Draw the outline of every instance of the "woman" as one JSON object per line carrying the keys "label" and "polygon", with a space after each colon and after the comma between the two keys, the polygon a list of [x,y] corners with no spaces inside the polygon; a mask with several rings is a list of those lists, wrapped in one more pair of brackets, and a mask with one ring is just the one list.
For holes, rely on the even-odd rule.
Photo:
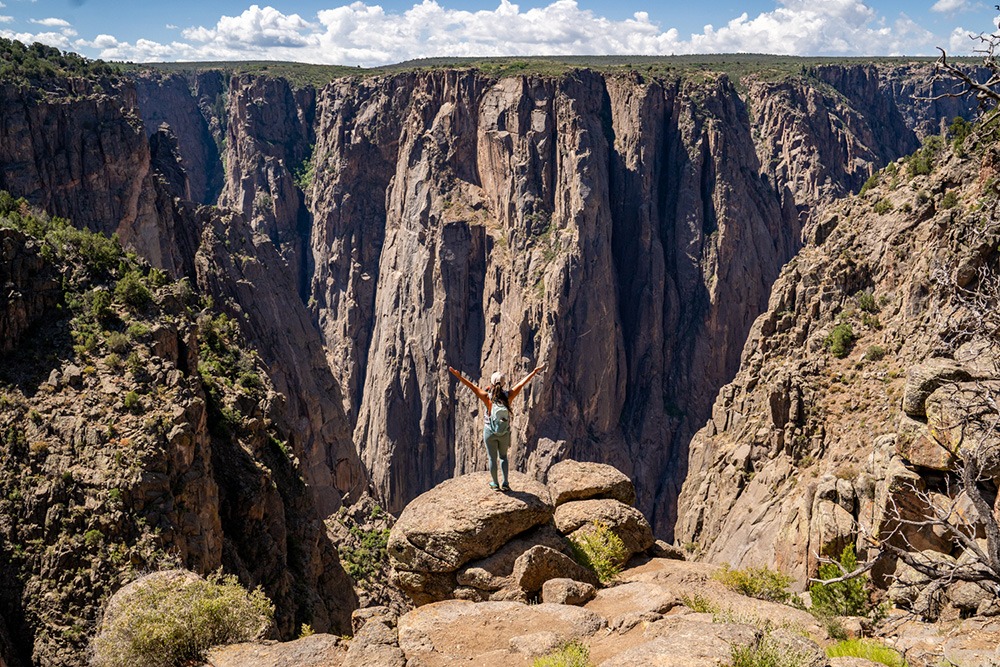
{"label": "woman", "polygon": [[[510,444],[510,404],[528,382],[538,373],[546,369],[544,364],[537,367],[511,388],[509,392],[504,390],[505,377],[502,372],[494,372],[491,377],[491,384],[484,389],[472,383],[450,366],[448,370],[465,385],[486,405],[485,422],[483,435],[488,455],[490,473],[492,477],[489,487],[496,491],[510,491],[508,480],[508,452]],[[499,459],[502,481],[498,483],[497,465]]]}

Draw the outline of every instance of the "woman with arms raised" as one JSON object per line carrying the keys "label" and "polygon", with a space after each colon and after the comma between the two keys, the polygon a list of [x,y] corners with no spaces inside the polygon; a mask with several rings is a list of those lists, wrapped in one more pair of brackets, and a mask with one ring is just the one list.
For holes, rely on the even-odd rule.
{"label": "woman with arms raised", "polygon": [[[508,474],[508,452],[510,444],[510,424],[511,410],[510,405],[528,382],[538,373],[546,369],[544,364],[537,367],[512,387],[509,392],[504,390],[505,375],[499,371],[492,373],[490,385],[485,388],[481,388],[471,382],[455,369],[449,366],[449,371],[474,393],[486,406],[485,420],[483,436],[487,451],[492,481],[489,486],[495,490],[509,491]],[[498,460],[502,479],[498,480]]]}

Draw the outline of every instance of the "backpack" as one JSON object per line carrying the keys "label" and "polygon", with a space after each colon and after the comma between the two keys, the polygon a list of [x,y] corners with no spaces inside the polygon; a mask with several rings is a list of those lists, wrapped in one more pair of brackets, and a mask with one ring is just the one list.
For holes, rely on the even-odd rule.
{"label": "backpack", "polygon": [[490,425],[493,432],[498,435],[504,435],[508,433],[510,429],[510,414],[508,408],[498,401],[492,403],[490,418]]}

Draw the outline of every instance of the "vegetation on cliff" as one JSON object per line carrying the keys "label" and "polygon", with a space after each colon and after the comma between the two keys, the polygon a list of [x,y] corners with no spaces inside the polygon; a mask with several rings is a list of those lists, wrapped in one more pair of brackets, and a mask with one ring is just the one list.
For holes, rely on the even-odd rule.
{"label": "vegetation on cliff", "polygon": [[117,68],[100,60],[92,60],[69,51],[64,52],[56,48],[37,42],[28,46],[17,40],[0,38],[0,81],[9,81],[33,87],[37,86],[48,87],[56,83],[61,90],[69,79],[79,78],[96,81],[110,77],[117,73]]}
{"label": "vegetation on cliff", "polygon": [[94,640],[91,664],[95,667],[180,667],[202,662],[211,647],[259,639],[270,628],[275,607],[261,590],[247,591],[234,576],[214,575],[208,579],[168,571],[146,577],[125,589],[116,597],[101,624],[101,630]]}
{"label": "vegetation on cliff", "polygon": [[[61,665],[80,664],[97,616],[109,595],[140,573],[178,566],[206,573],[225,566],[241,573],[248,585],[261,584],[279,607],[280,633],[314,622],[309,579],[288,582],[317,556],[306,545],[322,527],[311,526],[298,463],[267,416],[273,391],[258,359],[231,320],[198,295],[187,280],[175,281],[122,249],[116,239],[73,227],[68,221],[45,215],[3,191],[0,195],[0,238],[17,291],[39,290],[42,279],[56,285],[57,297],[23,329],[13,330],[12,350],[0,367],[0,561],[0,610],[14,636],[24,637],[22,661]],[[288,534],[275,545],[263,539],[259,522]],[[21,275],[26,265],[45,267],[42,273]],[[260,548],[267,549],[269,561],[253,555]]]}

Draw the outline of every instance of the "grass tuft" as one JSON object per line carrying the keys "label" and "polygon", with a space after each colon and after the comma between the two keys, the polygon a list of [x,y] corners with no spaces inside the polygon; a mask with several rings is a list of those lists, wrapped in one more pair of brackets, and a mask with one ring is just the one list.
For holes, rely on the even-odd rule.
{"label": "grass tuft", "polygon": [[899,652],[892,648],[873,640],[863,639],[848,639],[827,647],[826,653],[829,658],[840,657],[855,657],[864,659],[891,667],[907,667],[908,663]]}

